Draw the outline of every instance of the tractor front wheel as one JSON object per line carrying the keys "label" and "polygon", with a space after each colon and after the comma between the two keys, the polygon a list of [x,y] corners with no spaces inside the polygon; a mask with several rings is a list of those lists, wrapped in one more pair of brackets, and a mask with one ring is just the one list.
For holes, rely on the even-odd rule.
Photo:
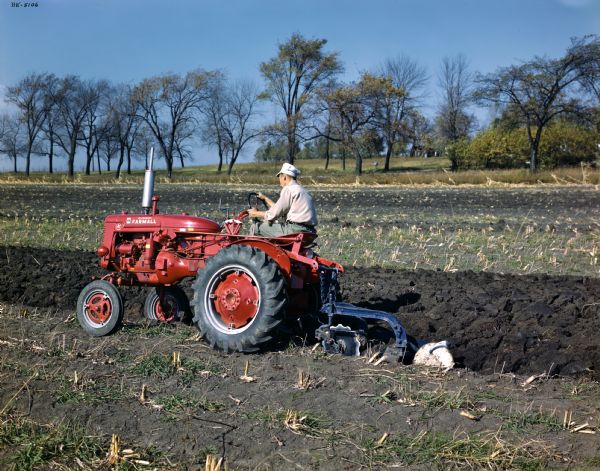
{"label": "tractor front wheel", "polygon": [[285,281],[277,264],[261,250],[245,245],[234,245],[221,250],[207,261],[204,269],[200,270],[194,283],[194,307],[195,315],[193,321],[197,326],[202,336],[215,348],[226,351],[252,352],[257,350],[272,339],[274,331],[283,320],[287,302],[287,293]]}
{"label": "tractor front wheel", "polygon": [[144,306],[144,314],[146,318],[153,321],[168,322],[179,321],[187,312],[189,308],[187,297],[184,292],[180,287],[176,286],[164,287],[160,286],[151,290],[147,296]]}
{"label": "tractor front wheel", "polygon": [[95,280],[84,287],[79,296],[77,304],[77,318],[82,328],[89,334],[93,336],[103,336],[111,334],[121,325],[124,311],[122,298],[119,292],[115,286],[108,282],[103,280]]}

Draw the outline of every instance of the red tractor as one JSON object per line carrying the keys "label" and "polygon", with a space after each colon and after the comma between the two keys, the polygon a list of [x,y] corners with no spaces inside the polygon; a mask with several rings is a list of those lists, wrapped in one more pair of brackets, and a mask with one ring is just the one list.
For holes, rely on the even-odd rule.
{"label": "red tractor", "polygon": [[[150,169],[146,171],[143,200],[144,214],[120,214],[106,216],[103,239],[98,251],[100,265],[111,273],[84,286],[77,303],[77,317],[84,330],[95,337],[113,333],[121,324],[125,312],[118,286],[143,286],[154,287],[147,297],[144,308],[146,318],[167,322],[178,320],[189,307],[188,299],[178,284],[186,278],[193,278],[192,321],[209,344],[221,350],[247,352],[258,350],[273,338],[285,318],[301,319],[309,314],[321,320],[315,335],[329,351],[355,355],[366,341],[368,322],[383,321],[390,325],[396,338],[394,351],[403,356],[408,344],[406,333],[396,318],[390,314],[356,307],[336,300],[337,274],[344,269],[339,263],[320,257],[313,250],[316,234],[305,232],[274,238],[240,235],[240,230],[249,212],[244,211],[220,224],[210,219],[182,214],[159,214],[157,195],[152,196],[154,183],[151,154]],[[249,203],[253,203],[251,193]]]}

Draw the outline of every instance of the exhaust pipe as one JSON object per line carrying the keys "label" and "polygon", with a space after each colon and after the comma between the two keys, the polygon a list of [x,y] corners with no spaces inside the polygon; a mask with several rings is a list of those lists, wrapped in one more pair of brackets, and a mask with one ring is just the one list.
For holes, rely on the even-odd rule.
{"label": "exhaust pipe", "polygon": [[148,167],[145,171],[144,187],[143,191],[142,206],[144,209],[145,214],[149,214],[152,207],[152,198],[154,191],[154,174],[153,167],[154,147],[151,147]]}

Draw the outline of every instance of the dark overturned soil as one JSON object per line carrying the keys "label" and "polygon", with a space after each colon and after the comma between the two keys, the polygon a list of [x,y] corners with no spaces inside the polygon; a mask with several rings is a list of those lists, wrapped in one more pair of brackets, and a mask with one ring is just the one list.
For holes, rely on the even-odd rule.
{"label": "dark overturned soil", "polygon": [[[489,273],[386,270],[374,268],[349,268],[340,281],[344,300],[365,307],[392,312],[400,318],[409,334],[430,341],[448,339],[453,344],[452,351],[459,366],[486,374],[504,372],[527,374],[549,373],[562,375],[583,374],[600,379],[600,352],[596,335],[600,330],[600,279],[592,278],[542,275],[522,276]],[[97,264],[97,257],[94,253],[0,247],[0,301],[35,307],[74,311],[79,292],[92,278],[104,274]],[[128,288],[123,291],[126,304],[126,319],[140,319],[146,290],[139,288]]]}
{"label": "dark overturned soil", "polygon": [[[359,223],[404,227],[427,227],[433,224],[441,224],[449,230],[459,227],[489,227],[489,222],[484,217],[494,216],[496,222],[493,228],[499,230],[524,222],[540,229],[548,225],[558,233],[576,231],[583,233],[599,230],[598,218],[600,203],[600,193],[592,187],[485,188],[481,187],[460,187],[346,188],[308,187],[317,207],[321,223],[338,223],[349,226]],[[0,185],[0,219],[31,218],[62,220],[88,218],[101,221],[107,214],[126,212],[139,213],[142,191],[140,186],[42,185]],[[223,220],[222,208],[228,208],[235,214],[247,207],[248,191],[260,190],[275,199],[281,189],[277,187],[253,188],[246,186],[200,185],[159,185],[155,188],[160,196],[160,210],[163,214],[185,212]]]}

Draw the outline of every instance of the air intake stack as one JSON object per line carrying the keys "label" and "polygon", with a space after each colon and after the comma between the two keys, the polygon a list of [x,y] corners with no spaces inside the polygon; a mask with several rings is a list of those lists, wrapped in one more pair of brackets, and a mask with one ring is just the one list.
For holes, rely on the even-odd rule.
{"label": "air intake stack", "polygon": [[154,185],[154,176],[155,178],[153,167],[154,147],[150,147],[150,153],[148,167],[145,172],[144,186],[142,204],[145,214],[149,214],[151,209],[153,206],[152,199],[153,201]]}

